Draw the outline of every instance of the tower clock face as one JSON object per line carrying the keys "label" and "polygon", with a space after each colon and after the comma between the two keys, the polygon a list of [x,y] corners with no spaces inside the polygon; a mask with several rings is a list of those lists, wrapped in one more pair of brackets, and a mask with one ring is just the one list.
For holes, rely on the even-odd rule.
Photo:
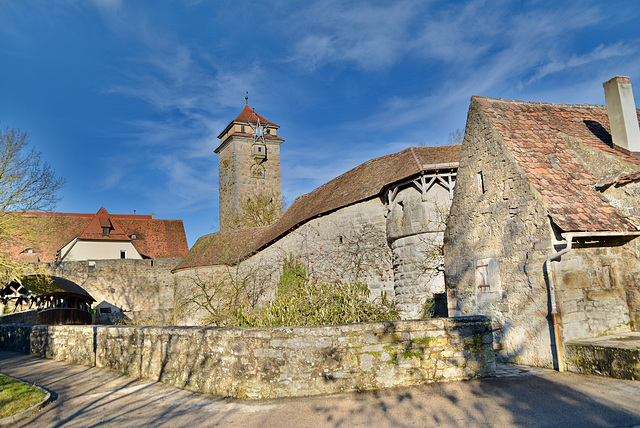
{"label": "tower clock face", "polygon": [[254,178],[261,179],[265,179],[266,175],[265,166],[262,164],[255,164],[251,166],[251,177]]}

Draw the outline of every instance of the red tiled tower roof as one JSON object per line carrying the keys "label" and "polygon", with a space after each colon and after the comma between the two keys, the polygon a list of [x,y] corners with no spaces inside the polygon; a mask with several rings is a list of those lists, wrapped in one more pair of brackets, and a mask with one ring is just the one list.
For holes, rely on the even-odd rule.
{"label": "red tiled tower roof", "polygon": [[617,156],[627,162],[640,165],[640,161],[612,144],[606,106],[586,105],[573,105],[507,100],[484,97],[473,97],[471,109],[478,108],[484,113],[499,135],[530,183],[541,195],[554,222],[564,231],[636,231],[636,226],[609,203],[595,188],[596,180],[570,149],[567,138],[574,138],[603,152]]}
{"label": "red tiled tower roof", "polygon": [[[270,128],[278,129],[280,126],[268,120],[256,112],[251,108],[247,104],[237,117],[237,118],[230,122],[228,126],[219,134],[217,138],[221,139],[233,125],[237,123],[240,124],[256,124],[259,120],[261,125],[269,125]],[[266,140],[267,139],[282,140],[278,137],[274,136],[268,134],[264,136]],[[246,133],[236,133],[248,136],[252,134]]]}

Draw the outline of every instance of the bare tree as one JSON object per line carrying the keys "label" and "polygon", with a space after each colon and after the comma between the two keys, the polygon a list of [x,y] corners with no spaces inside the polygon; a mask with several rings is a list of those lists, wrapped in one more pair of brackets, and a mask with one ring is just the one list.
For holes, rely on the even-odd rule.
{"label": "bare tree", "polygon": [[58,199],[57,193],[64,183],[63,179],[57,177],[48,163],[42,160],[40,153],[29,147],[30,139],[28,134],[17,129],[6,127],[0,131],[0,239],[3,249],[0,253],[0,281],[4,282],[15,279],[28,273],[34,273],[34,266],[15,260],[10,251],[17,245],[37,241],[42,234],[42,230],[24,221],[23,213],[34,211],[48,211],[53,209]]}
{"label": "bare tree", "polygon": [[451,144],[462,144],[462,143],[464,139],[464,130],[458,127],[455,131],[450,133],[448,139],[448,143]]}

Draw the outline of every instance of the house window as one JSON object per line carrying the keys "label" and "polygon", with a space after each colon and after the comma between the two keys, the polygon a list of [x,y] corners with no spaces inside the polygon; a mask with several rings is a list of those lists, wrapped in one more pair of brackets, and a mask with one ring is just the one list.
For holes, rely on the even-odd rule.
{"label": "house window", "polygon": [[498,263],[496,258],[477,258],[475,265],[475,276],[476,296],[482,300],[499,300],[501,297],[500,283],[498,271]]}
{"label": "house window", "polygon": [[120,259],[126,259],[126,250],[121,250],[120,253]]}
{"label": "house window", "polygon": [[244,133],[245,133],[245,126],[243,125],[241,125],[241,132]]}
{"label": "house window", "polygon": [[133,240],[137,239],[137,235],[136,234],[132,234],[131,237],[132,241]]}
{"label": "house window", "polygon": [[104,237],[108,237],[110,233],[110,228],[108,227],[102,227],[102,236]]}
{"label": "house window", "polygon": [[476,282],[479,293],[487,293],[491,292],[491,284],[489,272],[489,267],[490,259],[478,260],[476,267]]}

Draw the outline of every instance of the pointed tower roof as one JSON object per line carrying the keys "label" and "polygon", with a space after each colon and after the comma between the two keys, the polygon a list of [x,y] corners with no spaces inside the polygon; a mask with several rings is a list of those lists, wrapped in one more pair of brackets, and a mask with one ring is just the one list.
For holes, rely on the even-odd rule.
{"label": "pointed tower roof", "polygon": [[[259,121],[261,125],[269,125],[270,128],[274,129],[278,129],[280,126],[268,120],[262,116],[257,113],[247,104],[243,109],[239,115],[232,121],[229,124],[216,138],[223,139],[226,133],[229,136],[233,134],[240,134],[242,133],[235,132],[231,134],[228,134],[228,131],[232,128],[234,124],[246,125],[253,124],[257,123]],[[266,138],[274,140],[280,140],[285,141],[280,138],[275,136],[271,136],[267,135]],[[245,134],[250,135],[249,132]]]}
{"label": "pointed tower roof", "polygon": [[[78,235],[78,239],[85,240],[94,240],[129,241],[130,239],[124,231],[114,220],[112,216],[108,213],[104,207],[101,207],[100,209],[82,232]],[[105,237],[104,228],[108,228],[108,233]]]}
{"label": "pointed tower roof", "polygon": [[279,129],[279,125],[267,120],[262,116],[257,113],[247,104],[242,111],[238,116],[233,122],[238,123],[256,123],[259,119],[261,124],[268,124]]}

